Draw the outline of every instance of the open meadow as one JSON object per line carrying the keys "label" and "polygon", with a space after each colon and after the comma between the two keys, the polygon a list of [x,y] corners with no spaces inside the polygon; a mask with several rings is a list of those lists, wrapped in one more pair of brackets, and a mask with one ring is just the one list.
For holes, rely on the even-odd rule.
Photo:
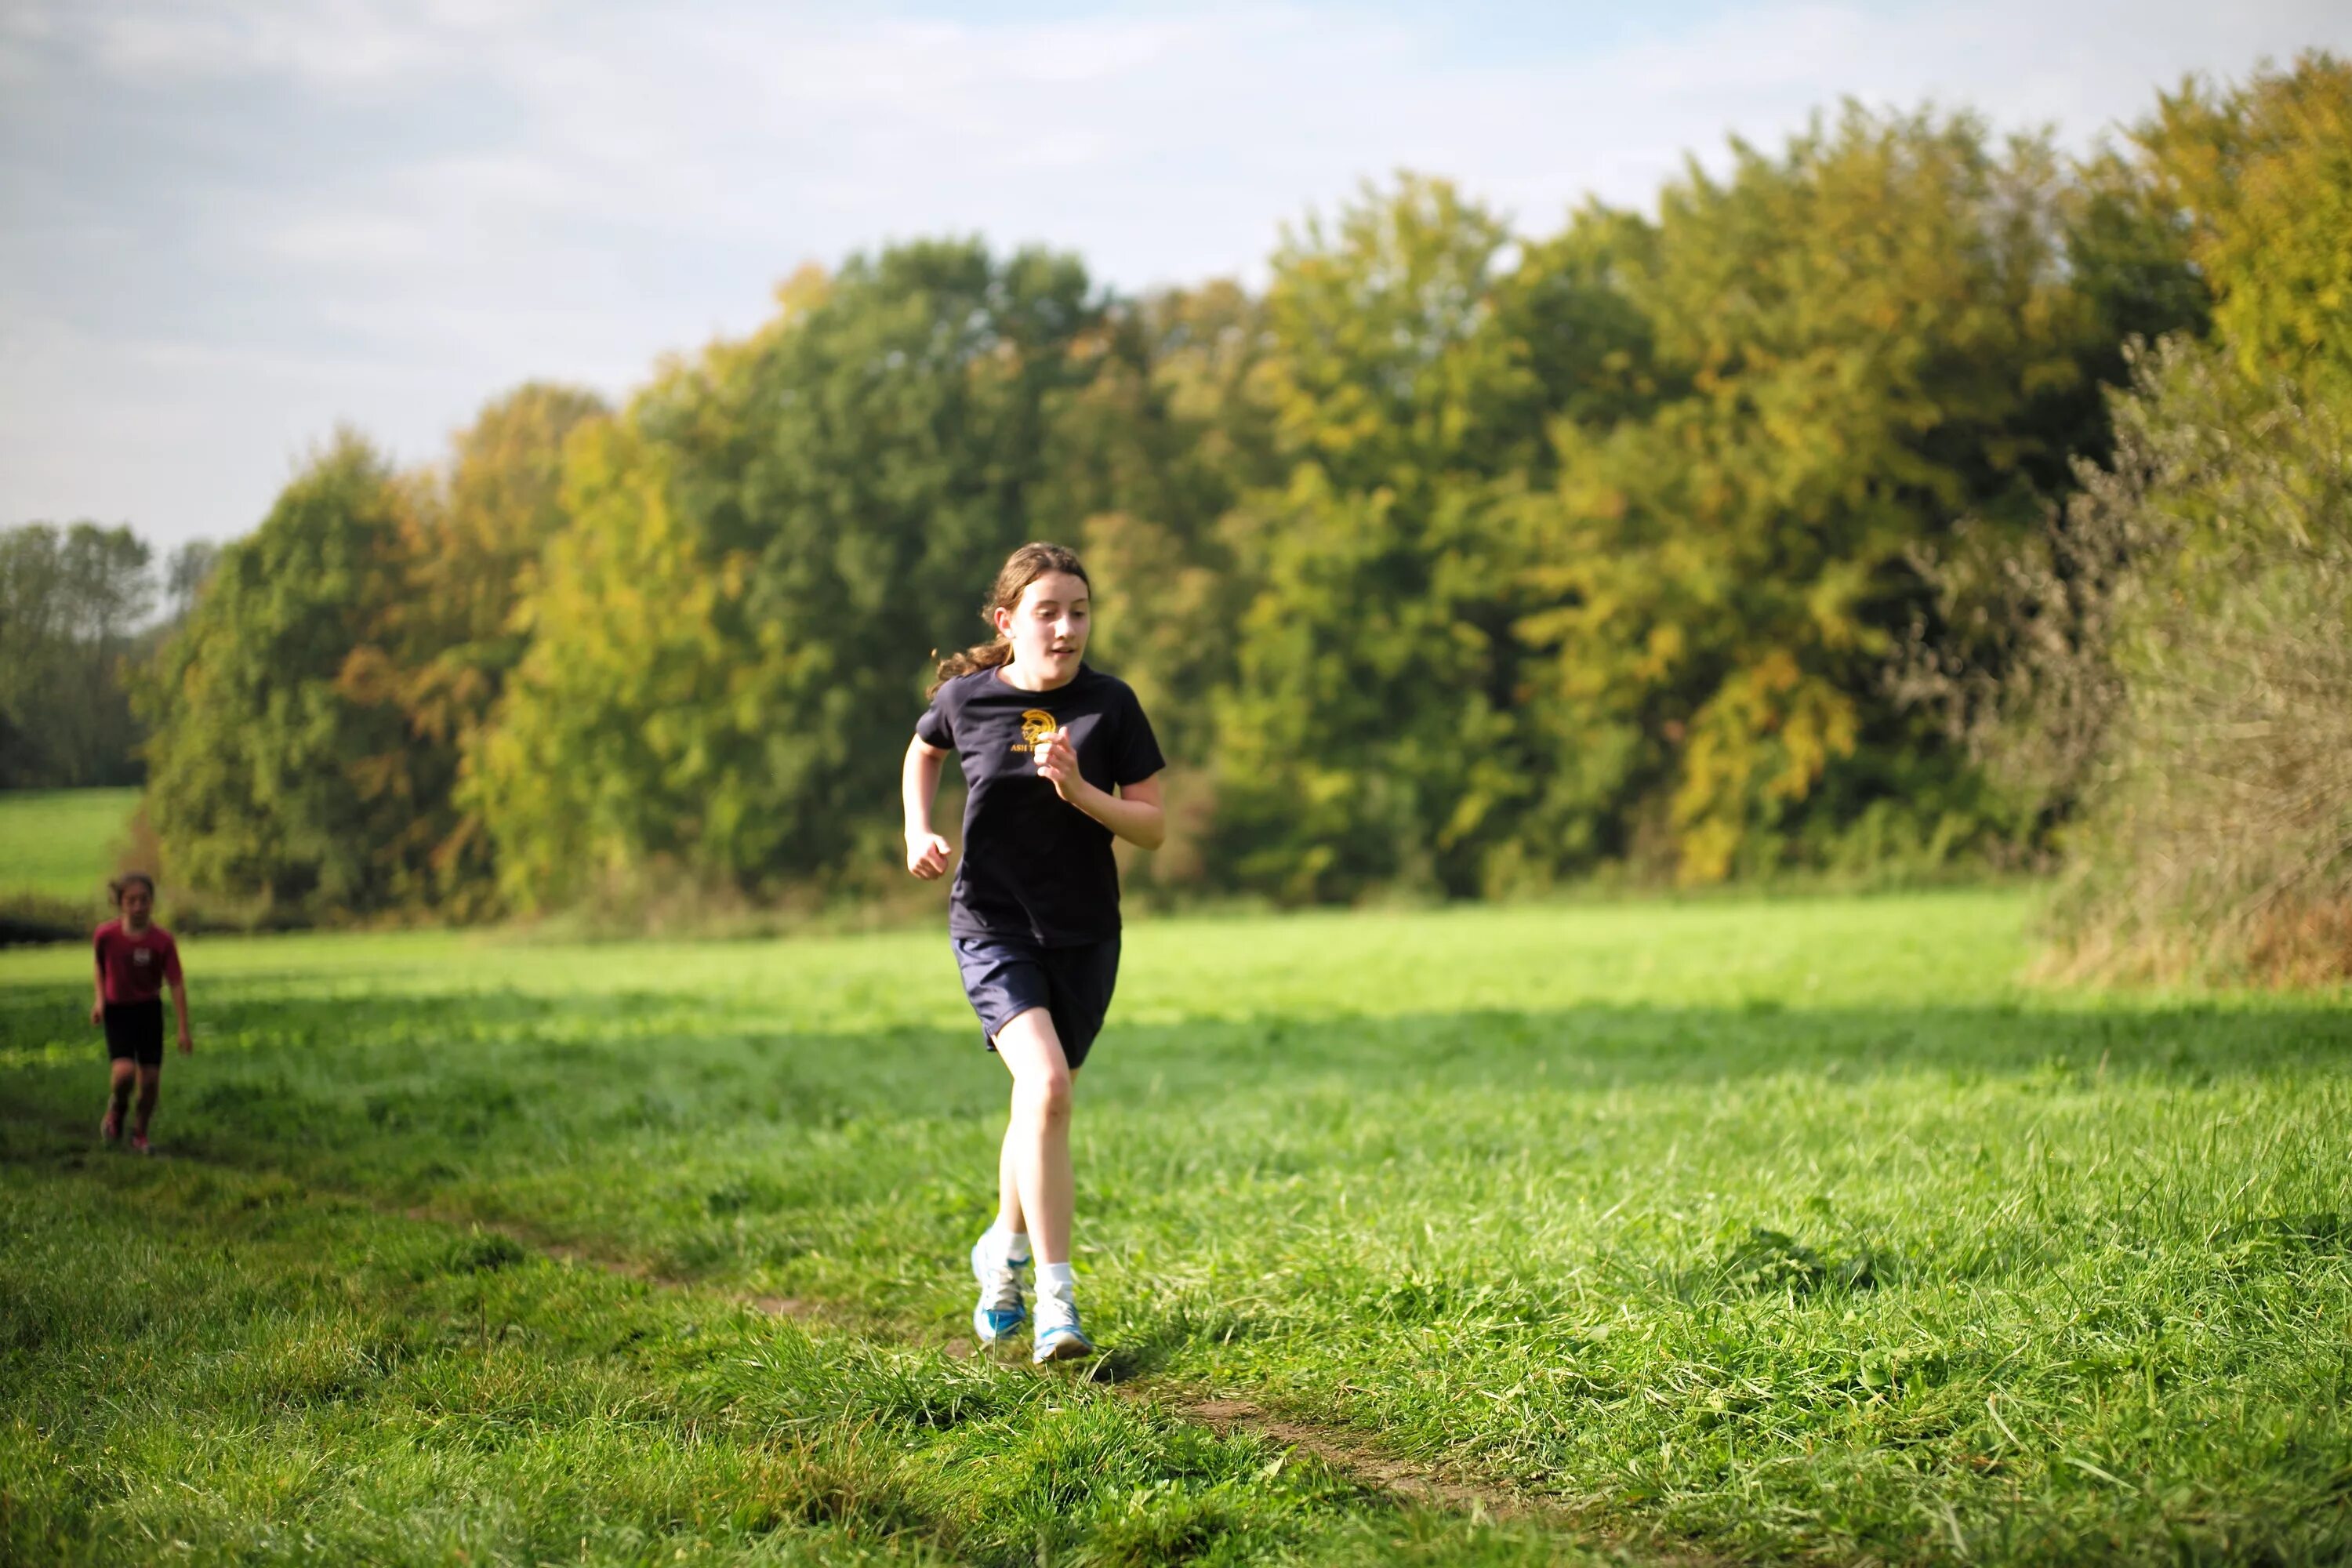
{"label": "open meadow", "polygon": [[2352,1554],[2352,1001],[2325,997],[2058,994],[2025,985],[2027,898],[1984,893],[1135,921],[1113,1022],[1078,1085],[1079,1283],[1106,1363],[1049,1373],[971,1351],[965,1248],[988,1218],[1006,1079],[980,1046],[940,933],[563,947],[441,934],[187,941],[198,1055],[169,1058],[152,1160],[97,1146],[103,1069],[81,948],[0,952],[0,1557],[14,1563],[1330,1562],[2330,1562]]}
{"label": "open meadow", "polygon": [[0,900],[26,893],[100,909],[118,847],[126,838],[140,794],[136,788],[0,791]]}

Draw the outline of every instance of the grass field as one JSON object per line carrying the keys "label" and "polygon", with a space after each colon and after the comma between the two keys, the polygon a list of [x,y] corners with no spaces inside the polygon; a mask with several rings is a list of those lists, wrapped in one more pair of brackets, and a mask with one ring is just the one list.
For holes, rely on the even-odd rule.
{"label": "grass field", "polygon": [[[2352,1553],[2352,999],[2056,994],[2020,986],[2027,904],[2013,893],[1158,921],[1133,926],[1114,1022],[1079,1085],[1081,1300],[1112,1357],[1095,1379],[969,1353],[965,1247],[989,1215],[1005,1080],[978,1046],[940,934],[560,948],[429,935],[187,942],[199,1055],[170,1063],[152,1162],[94,1147],[102,1070],[79,951],[0,952],[0,1559],[22,1562],[2327,1562]],[[1372,1482],[1382,1466],[1453,1483],[1438,1502],[1403,1501]]]}
{"label": "grass field", "polygon": [[115,847],[123,836],[141,793],[135,788],[41,791],[0,791],[0,896],[28,892],[100,906],[107,879],[113,873]]}

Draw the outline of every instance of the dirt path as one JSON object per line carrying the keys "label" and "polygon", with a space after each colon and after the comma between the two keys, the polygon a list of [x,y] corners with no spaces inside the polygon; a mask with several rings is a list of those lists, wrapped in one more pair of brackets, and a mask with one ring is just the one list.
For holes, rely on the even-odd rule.
{"label": "dirt path", "polygon": [[[1358,1431],[1286,1413],[1270,1413],[1244,1399],[1214,1395],[1166,1380],[1122,1374],[1110,1354],[1074,1373],[1179,1419],[1206,1426],[1222,1436],[1242,1433],[1311,1457],[1352,1483],[1403,1504],[1487,1520],[1532,1523],[1624,1560],[1667,1568],[1726,1568],[1733,1560],[1667,1540],[1633,1536],[1563,1508],[1551,1500],[1511,1486],[1391,1454]],[[831,1303],[788,1297],[743,1293],[654,1270],[637,1259],[593,1252],[541,1236],[521,1223],[488,1221],[458,1212],[420,1207],[399,1212],[409,1219],[499,1235],[542,1256],[671,1289],[735,1301],[766,1316],[789,1319],[883,1342],[937,1349],[960,1360],[982,1352],[968,1336],[925,1341]]]}

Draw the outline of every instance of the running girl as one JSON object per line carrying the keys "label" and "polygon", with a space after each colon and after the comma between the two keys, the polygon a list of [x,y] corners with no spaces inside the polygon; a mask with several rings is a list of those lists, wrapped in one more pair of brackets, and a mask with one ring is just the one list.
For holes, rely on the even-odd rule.
{"label": "running girl", "polygon": [[148,1129],[159,1097],[163,1046],[162,988],[169,984],[176,1014],[178,1051],[186,1056],[193,1051],[184,984],[174,940],[151,920],[154,899],[154,881],[143,873],[130,873],[110,884],[110,898],[121,917],[100,925],[94,934],[96,970],[91,1024],[104,1027],[111,1068],[110,1103],[100,1126],[100,1137],[109,1142],[120,1141],[135,1081],[137,1099],[130,1146],[142,1153],[149,1151]]}
{"label": "running girl", "polygon": [[1080,1326],[1069,1259],[1073,1199],[1069,1143],[1073,1080],[1104,1020],[1117,977],[1120,927],[1114,836],[1151,850],[1165,837],[1158,774],[1165,764],[1150,723],[1129,686],[1082,664],[1089,627],[1090,584],[1076,554],[1055,544],[1028,543],[1005,561],[983,610],[996,638],[943,660],[904,761],[902,782],[908,870],[926,881],[946,873],[950,847],[930,828],[930,812],[945,756],[957,753],[969,790],[949,923],[965,989],[992,1048],[1013,1076],[1010,1120],[999,1156],[999,1216],[971,1253],[981,1292],[973,1326],[983,1342],[1015,1334],[1026,1316],[1019,1270],[1034,1251],[1039,1283],[1033,1361],[1087,1356],[1095,1348]]}

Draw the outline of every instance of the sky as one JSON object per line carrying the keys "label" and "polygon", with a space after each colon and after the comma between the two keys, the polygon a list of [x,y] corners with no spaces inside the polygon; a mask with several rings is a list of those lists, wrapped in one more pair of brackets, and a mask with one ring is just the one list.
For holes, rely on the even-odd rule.
{"label": "sky", "polygon": [[1586,195],[1645,207],[1690,154],[1718,167],[1732,133],[1769,146],[1846,96],[1874,107],[1971,106],[2001,130],[2048,127],[2076,149],[2141,116],[2189,71],[2228,80],[2314,46],[2352,53],[2352,6],[2342,0],[1972,0],[1969,3],[1669,0],[1649,5],[1218,5],[676,3],[659,6],[545,0],[0,0],[0,521],[125,521],[162,545],[248,531],[304,455],[348,422],[404,462],[434,460],[487,399],[529,377],[566,380],[625,397],[659,358],[753,329],[791,272],[908,237],[979,234],[1000,248],[1035,242],[1080,253],[1097,279],[1123,291],[1234,274],[1256,282],[1286,227],[1402,167],[1450,176],[1532,235],[1550,231]]}

